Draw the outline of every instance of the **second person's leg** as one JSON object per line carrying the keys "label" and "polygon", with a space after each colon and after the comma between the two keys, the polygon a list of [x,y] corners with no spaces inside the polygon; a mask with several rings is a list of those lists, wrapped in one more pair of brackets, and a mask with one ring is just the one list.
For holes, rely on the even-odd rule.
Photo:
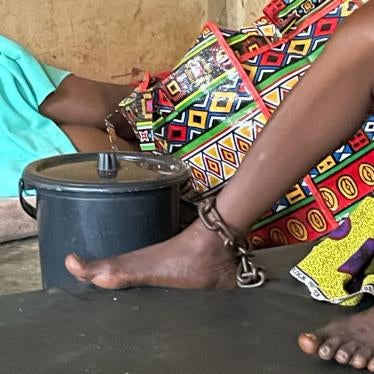
{"label": "second person's leg", "polygon": [[[80,151],[98,151],[112,148],[108,136],[105,130],[105,118],[117,108],[119,102],[131,92],[132,88],[128,86],[95,81],[79,77],[74,75],[69,75],[61,84],[54,93],[48,96],[39,108],[41,113],[55,122],[66,134]],[[138,150],[135,141],[136,139],[127,122],[123,119],[118,133],[119,137],[118,144],[120,150]]]}

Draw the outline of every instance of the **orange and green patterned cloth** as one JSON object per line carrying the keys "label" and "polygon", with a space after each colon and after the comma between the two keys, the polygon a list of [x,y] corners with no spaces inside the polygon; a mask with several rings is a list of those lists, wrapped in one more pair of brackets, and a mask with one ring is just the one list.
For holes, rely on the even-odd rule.
{"label": "orange and green patterned cloth", "polygon": [[[362,4],[362,0],[273,0],[264,10],[264,14],[251,25],[240,30],[230,30],[222,28],[211,22],[206,25],[196,42],[170,74],[163,78],[146,78],[132,94],[120,103],[121,111],[132,125],[143,150],[171,154],[183,160],[190,167],[194,192],[200,197],[218,191],[234,174],[251,146],[268,122],[272,114],[322,52],[329,39],[339,24]],[[328,155],[287,193],[274,203],[270,210],[253,226],[248,238],[254,248],[259,248],[311,241],[321,238],[338,227],[339,223],[362,199],[373,191],[374,181],[374,114],[369,116],[354,136],[345,144]]]}

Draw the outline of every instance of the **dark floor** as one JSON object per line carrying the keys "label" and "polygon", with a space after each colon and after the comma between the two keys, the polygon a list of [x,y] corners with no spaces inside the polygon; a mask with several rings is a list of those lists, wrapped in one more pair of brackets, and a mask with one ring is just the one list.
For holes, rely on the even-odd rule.
{"label": "dark floor", "polygon": [[[267,268],[269,281],[261,288],[249,290],[206,291],[194,290],[172,290],[156,288],[135,288],[124,291],[105,291],[86,286],[70,289],[52,289],[47,292],[32,292],[1,296],[0,343],[0,373],[45,374],[82,374],[86,373],[103,374],[189,374],[193,373],[216,374],[242,373],[259,374],[355,374],[356,370],[306,356],[297,347],[297,337],[300,332],[313,330],[338,316],[347,316],[357,311],[312,301],[303,285],[290,277],[288,273],[289,268],[307,254],[308,246],[303,245],[268,250],[256,253],[256,261]],[[3,255],[11,249],[14,255],[6,257],[14,266],[7,269],[9,276],[13,274],[14,279],[23,271],[18,287],[31,286],[27,273],[33,268],[28,266],[33,262],[35,271],[37,257],[35,240],[2,247]],[[28,265],[18,266],[19,259]]]}

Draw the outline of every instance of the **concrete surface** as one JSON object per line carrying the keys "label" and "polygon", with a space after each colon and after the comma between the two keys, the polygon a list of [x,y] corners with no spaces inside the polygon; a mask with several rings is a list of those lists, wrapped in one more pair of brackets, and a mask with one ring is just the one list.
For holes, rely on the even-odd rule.
{"label": "concrete surface", "polygon": [[[37,225],[36,221],[27,215],[23,210],[19,202],[18,198],[0,198],[0,243],[8,242],[15,240],[32,237],[37,235]],[[31,205],[35,206],[35,201],[34,197],[26,198]]]}
{"label": "concrete surface", "polygon": [[100,290],[87,286],[82,289],[57,290],[2,296],[0,300],[0,373],[45,374],[149,374],[189,374],[193,373],[216,374],[242,373],[263,374],[356,374],[357,370],[305,356],[297,347],[297,336],[302,331],[310,331],[334,318],[354,313],[361,309],[343,308],[313,301],[303,285],[290,278],[287,270],[307,253],[308,247],[302,245],[265,251],[267,256],[257,256],[258,261],[267,267],[269,280],[262,288],[249,290],[209,291],[147,288],[118,291]]}
{"label": "concrete surface", "polygon": [[36,238],[33,238],[24,240],[5,243],[0,245],[0,295],[31,291],[41,289],[40,270],[39,262],[38,243]]}
{"label": "concrete surface", "polygon": [[85,77],[119,83],[126,83],[142,76],[138,71],[150,70],[154,72],[168,70],[186,53],[206,21],[210,20],[236,27],[250,24],[259,15],[266,0],[131,0],[87,0],[78,2],[74,0],[0,0],[0,11],[1,33],[19,42],[29,49],[41,60],[61,68],[67,69]]}
{"label": "concrete surface", "polygon": [[150,70],[154,72],[168,70],[186,53],[205,22],[209,19],[219,21],[225,17],[226,0],[180,0],[176,1],[162,0],[89,0],[84,1],[66,0],[35,0],[31,1],[17,0],[0,0],[0,20],[2,27],[1,33],[19,42],[29,49],[41,60],[61,68],[69,70],[88,78],[109,81],[116,83],[126,83],[142,76],[138,71]]}

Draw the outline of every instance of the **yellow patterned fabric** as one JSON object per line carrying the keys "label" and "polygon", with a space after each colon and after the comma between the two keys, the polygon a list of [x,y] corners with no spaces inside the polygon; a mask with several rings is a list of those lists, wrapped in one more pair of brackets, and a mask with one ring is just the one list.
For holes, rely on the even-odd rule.
{"label": "yellow patterned fabric", "polygon": [[343,220],[342,224],[323,241],[314,247],[310,254],[291,270],[291,275],[305,284],[309,289],[313,298],[322,301],[349,306],[357,305],[365,292],[374,295],[374,197],[369,197],[362,201],[350,216]]}

